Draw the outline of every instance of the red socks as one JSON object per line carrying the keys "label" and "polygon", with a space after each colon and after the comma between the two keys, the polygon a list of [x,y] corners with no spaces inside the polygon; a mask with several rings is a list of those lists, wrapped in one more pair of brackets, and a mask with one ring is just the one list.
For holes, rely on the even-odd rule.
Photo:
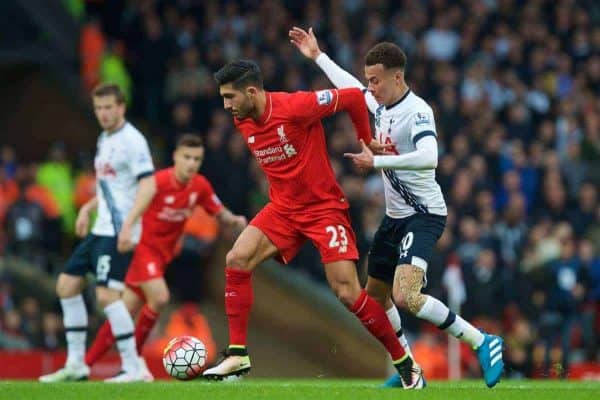
{"label": "red socks", "polygon": [[150,308],[148,304],[145,304],[140,312],[138,319],[136,323],[134,335],[135,336],[137,351],[141,356],[141,350],[148,337],[148,336],[158,319],[159,315],[158,313]]}
{"label": "red socks", "polygon": [[107,352],[109,351],[115,342],[115,339],[112,333],[110,324],[107,319],[102,325],[97,333],[93,343],[87,352],[85,356],[85,364],[91,367],[96,362]]}
{"label": "red socks", "polygon": [[[99,330],[91,346],[85,356],[85,361],[86,365],[91,366],[109,351],[115,342],[109,322],[105,321]],[[159,315],[156,311],[152,310],[146,303],[142,309],[136,323],[134,336],[135,336],[137,351],[141,355],[141,349],[146,341],[149,334],[158,319]]]}
{"label": "red socks", "polygon": [[230,343],[231,346],[246,346],[247,342],[248,321],[253,301],[253,297],[251,275],[251,271],[244,271],[227,267],[225,270],[226,283],[225,288],[225,304],[226,314],[228,318]]}
{"label": "red socks", "polygon": [[360,320],[367,330],[383,344],[391,356],[393,361],[397,361],[403,358],[406,354],[402,346],[401,346],[382,306],[367,294],[365,290],[362,290],[360,295],[356,302],[350,309]]}

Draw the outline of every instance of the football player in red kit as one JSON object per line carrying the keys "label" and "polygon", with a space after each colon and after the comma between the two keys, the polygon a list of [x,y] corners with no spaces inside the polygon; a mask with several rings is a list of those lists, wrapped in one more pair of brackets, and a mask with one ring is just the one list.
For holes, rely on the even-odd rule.
{"label": "football player in red kit", "polygon": [[[169,301],[169,291],[163,276],[166,268],[173,258],[177,242],[182,234],[185,223],[196,206],[201,206],[210,214],[216,216],[220,223],[242,230],[247,224],[246,217],[233,214],[221,204],[208,180],[197,172],[202,162],[204,151],[201,139],[194,135],[184,135],[178,140],[174,155],[174,166],[156,172],[151,183],[138,192],[132,209],[124,222],[118,238],[118,251],[129,251],[134,247],[132,230],[135,223],[142,214],[142,232],[140,241],[135,248],[135,252],[125,279],[126,287],[122,298],[132,314],[139,314],[134,333],[139,353],[160,312]],[[115,340],[106,321],[98,333],[94,342],[86,354],[85,362],[89,367],[110,349]],[[147,370],[144,375],[144,380],[153,380]]]}
{"label": "football player in red kit", "polygon": [[203,373],[206,378],[219,380],[229,376],[247,373],[251,365],[246,345],[249,315],[253,300],[251,278],[253,269],[272,256],[286,264],[294,257],[306,240],[311,240],[320,253],[328,282],[339,299],[388,350],[397,369],[408,386],[417,385],[420,375],[412,360],[399,343],[383,308],[361,288],[357,276],[355,262],[358,258],[355,236],[350,223],[347,200],[336,180],[329,161],[321,119],[340,111],[348,111],[360,139],[380,152],[384,147],[371,138],[369,119],[362,92],[356,88],[289,93],[264,91],[261,71],[254,62],[242,60],[227,64],[215,74],[225,109],[233,114],[235,125],[266,175],[270,185],[270,201],[254,218],[241,234],[226,257],[225,307],[229,325],[229,346],[220,362]]}

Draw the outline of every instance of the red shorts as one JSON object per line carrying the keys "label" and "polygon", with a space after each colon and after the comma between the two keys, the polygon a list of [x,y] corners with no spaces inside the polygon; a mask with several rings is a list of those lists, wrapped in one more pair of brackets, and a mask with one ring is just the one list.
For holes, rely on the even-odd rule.
{"label": "red shorts", "polygon": [[139,243],[135,250],[133,258],[129,267],[125,278],[125,282],[128,286],[135,287],[139,286],[139,284],[157,278],[162,278],[168,264],[168,260],[165,260],[161,253],[149,246]]}
{"label": "red shorts", "polygon": [[284,213],[275,209],[270,202],[253,218],[250,224],[260,229],[279,250],[279,255],[276,259],[285,264],[289,263],[295,256],[306,241],[310,239],[321,255],[321,259],[324,264],[344,260],[357,260],[359,255],[356,245],[356,238],[350,223],[349,212],[345,209],[327,209],[302,213]]}

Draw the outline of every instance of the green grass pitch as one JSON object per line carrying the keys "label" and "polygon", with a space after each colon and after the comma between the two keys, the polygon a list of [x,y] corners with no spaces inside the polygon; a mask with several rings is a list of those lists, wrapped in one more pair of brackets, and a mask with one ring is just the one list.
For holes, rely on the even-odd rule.
{"label": "green grass pitch", "polygon": [[93,400],[115,400],[119,399],[164,400],[171,399],[178,400],[195,399],[226,400],[281,399],[285,400],[306,399],[312,400],[331,399],[350,399],[355,400],[378,399],[406,399],[410,398],[450,400],[455,399],[466,400],[479,399],[526,400],[549,399],[555,400],[600,399],[600,382],[526,381],[503,381],[494,389],[487,389],[481,380],[469,380],[453,382],[431,382],[426,389],[418,392],[398,389],[383,389],[376,387],[382,382],[365,380],[336,380],[318,379],[296,380],[269,380],[248,378],[240,381],[230,382],[214,382],[196,381],[188,382],[162,381],[149,384],[108,384],[100,382],[67,383],[57,384],[43,384],[27,381],[8,381],[0,382],[0,399],[21,400],[39,399],[48,400],[53,399],[68,400],[72,399]]}

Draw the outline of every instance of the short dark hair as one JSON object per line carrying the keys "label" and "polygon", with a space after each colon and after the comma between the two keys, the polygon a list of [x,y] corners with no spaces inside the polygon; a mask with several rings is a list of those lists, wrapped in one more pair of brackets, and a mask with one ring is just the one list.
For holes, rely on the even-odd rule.
{"label": "short dark hair", "polygon": [[182,134],[178,139],[176,143],[176,148],[185,147],[195,147],[195,148],[204,146],[203,145],[203,141],[201,137],[197,135],[193,134]]}
{"label": "short dark hair", "polygon": [[255,86],[262,90],[263,86],[263,80],[262,73],[258,65],[254,61],[248,60],[238,60],[227,64],[224,66],[214,74],[214,78],[218,85],[221,86],[232,82],[234,89],[243,89],[249,86]]}
{"label": "short dark hair", "polygon": [[116,100],[118,104],[122,104],[126,102],[125,94],[121,89],[119,85],[110,83],[101,83],[94,88],[92,92],[92,97],[103,97],[112,95],[115,96]]}
{"label": "short dark hair", "polygon": [[397,68],[404,70],[407,63],[407,57],[400,47],[390,42],[381,42],[370,49],[365,58],[365,66],[372,66],[378,64],[382,64],[386,69],[391,68]]}

